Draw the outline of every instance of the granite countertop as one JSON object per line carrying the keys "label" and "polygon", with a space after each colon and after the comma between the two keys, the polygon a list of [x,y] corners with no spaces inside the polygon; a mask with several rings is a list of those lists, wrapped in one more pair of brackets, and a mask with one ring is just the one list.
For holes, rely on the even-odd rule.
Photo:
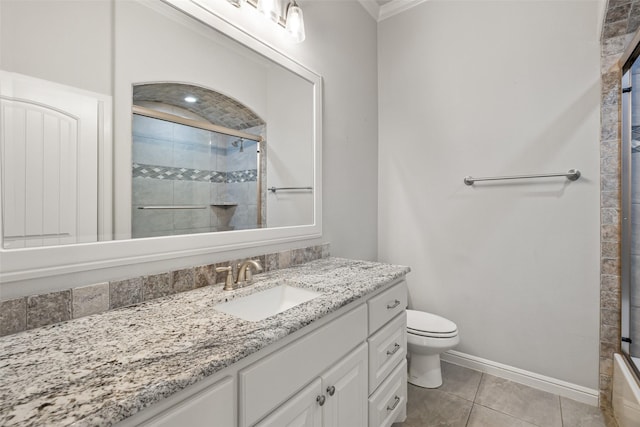
{"label": "granite countertop", "polygon": [[[65,425],[86,426],[111,425],[271,344],[322,317],[376,290],[409,272],[409,267],[336,258],[328,258],[254,276],[254,285],[234,291],[223,291],[220,285],[210,286],[152,301],[0,338],[0,426]],[[278,285],[284,283],[321,292],[321,296],[279,314],[257,322],[249,322],[217,311],[213,308],[216,304]]]}

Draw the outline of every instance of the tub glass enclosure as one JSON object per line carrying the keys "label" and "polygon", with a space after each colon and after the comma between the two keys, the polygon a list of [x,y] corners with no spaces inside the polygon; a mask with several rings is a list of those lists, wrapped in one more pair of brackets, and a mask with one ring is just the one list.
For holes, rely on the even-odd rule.
{"label": "tub glass enclosure", "polygon": [[622,200],[622,284],[621,341],[623,353],[633,361],[638,373],[640,370],[640,60],[636,57],[628,62],[623,70],[622,123],[622,152],[621,156],[622,164],[622,186],[621,190]]}

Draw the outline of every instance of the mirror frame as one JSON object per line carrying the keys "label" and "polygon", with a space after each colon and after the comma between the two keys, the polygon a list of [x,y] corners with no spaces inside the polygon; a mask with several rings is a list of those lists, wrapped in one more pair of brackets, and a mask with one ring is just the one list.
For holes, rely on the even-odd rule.
{"label": "mirror frame", "polygon": [[307,225],[184,235],[124,240],[101,241],[83,244],[6,250],[2,248],[2,224],[0,220],[0,285],[27,280],[121,266],[188,257],[318,238],[322,237],[322,171],[321,167],[322,139],[322,77],[305,67],[274,47],[259,39],[224,17],[217,11],[207,7],[204,0],[162,0],[187,15],[207,25],[310,82],[313,86],[314,120],[313,138],[314,192],[313,223]]}

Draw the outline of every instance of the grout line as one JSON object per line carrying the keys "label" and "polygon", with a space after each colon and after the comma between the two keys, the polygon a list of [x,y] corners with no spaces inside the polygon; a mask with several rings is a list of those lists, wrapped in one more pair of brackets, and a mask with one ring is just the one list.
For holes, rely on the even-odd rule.
{"label": "grout line", "polygon": [[560,415],[561,426],[564,427],[564,419],[562,407],[562,401],[559,395],[557,395],[559,405]]}
{"label": "grout line", "polygon": [[480,380],[476,389],[476,391],[474,395],[473,402],[475,404],[479,391],[480,388],[484,378],[485,373],[481,372],[481,376]]}

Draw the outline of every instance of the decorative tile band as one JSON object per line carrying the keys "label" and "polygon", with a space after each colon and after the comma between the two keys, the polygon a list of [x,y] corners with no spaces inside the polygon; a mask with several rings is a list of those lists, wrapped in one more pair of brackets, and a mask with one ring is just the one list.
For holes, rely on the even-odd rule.
{"label": "decorative tile band", "polygon": [[[231,266],[235,271],[240,260],[233,260],[214,264],[197,266],[169,272],[90,285],[45,294],[35,295],[10,300],[0,301],[0,337],[40,327],[139,303],[198,288],[224,282],[224,274],[216,275],[216,267]],[[320,245],[249,257],[260,261],[264,271],[278,270],[329,256],[329,243]]]}
{"label": "decorative tile band", "polygon": [[257,181],[257,169],[242,170],[226,172],[183,168],[133,163],[132,168],[132,174],[133,178],[140,178],[187,181],[195,181],[221,183],[229,183],[252,182]]}

